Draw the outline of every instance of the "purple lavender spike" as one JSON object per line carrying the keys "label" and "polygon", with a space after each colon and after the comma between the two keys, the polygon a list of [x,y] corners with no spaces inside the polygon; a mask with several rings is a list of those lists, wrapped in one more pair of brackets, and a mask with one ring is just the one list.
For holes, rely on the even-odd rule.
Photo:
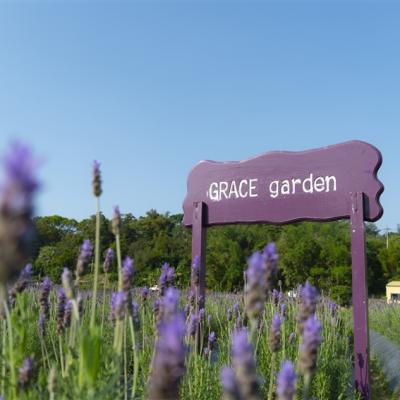
{"label": "purple lavender spike", "polygon": [[321,332],[321,325],[318,319],[313,315],[305,321],[304,326],[301,343],[299,348],[300,352],[299,362],[300,368],[304,376],[310,378],[316,370],[317,357],[318,347],[322,341]]}
{"label": "purple lavender spike", "polygon": [[125,292],[121,291],[114,294],[116,295],[112,297],[111,309],[111,313],[115,318],[117,320],[122,320],[125,316],[126,296]]}
{"label": "purple lavender spike", "polygon": [[264,274],[263,263],[263,257],[259,252],[255,252],[248,260],[248,268],[245,273],[246,275],[245,296],[246,312],[251,322],[253,327],[257,325],[257,322],[260,317],[264,307],[266,293],[265,282],[263,278]]}
{"label": "purple lavender spike", "polygon": [[148,389],[148,394],[147,398],[150,400],[169,399],[179,399],[179,385],[185,370],[185,361],[186,349],[183,342],[185,333],[185,326],[182,314],[177,314],[169,320],[162,322],[159,327],[159,337],[156,344],[156,348],[152,366]]}
{"label": "purple lavender spike", "polygon": [[280,349],[281,341],[281,324],[282,322],[279,313],[277,313],[273,316],[269,334],[269,345],[272,352],[276,352]]}
{"label": "purple lavender spike", "polygon": [[233,367],[241,394],[243,399],[260,399],[259,379],[257,375],[255,362],[253,354],[253,349],[251,343],[249,342],[246,328],[242,328],[242,329],[235,331],[232,338],[232,363]]}
{"label": "purple lavender spike", "polygon": [[296,383],[297,377],[292,363],[288,361],[284,361],[281,366],[281,369],[277,377],[277,392],[278,400],[293,400],[296,393]]}
{"label": "purple lavender spike", "polygon": [[58,303],[57,304],[57,312],[56,310],[57,318],[57,333],[60,334],[63,332],[64,328],[64,317],[65,311],[66,299],[65,292],[63,288],[59,288],[57,292]]}
{"label": "purple lavender spike", "polygon": [[123,291],[127,294],[130,292],[132,285],[132,281],[134,274],[135,270],[134,269],[134,265],[133,261],[130,257],[126,257],[124,261],[123,260],[122,273],[122,287]]}
{"label": "purple lavender spike", "polygon": [[111,269],[113,263],[114,257],[114,253],[112,249],[110,247],[107,251],[105,259],[103,265],[103,269],[104,273],[109,273]]}
{"label": "purple lavender spike", "polygon": [[[11,144],[9,153],[5,156],[3,161],[4,171],[4,182],[0,188],[0,266],[0,282],[5,283],[10,279],[17,275],[32,253],[32,243],[35,235],[33,227],[32,217],[33,211],[33,198],[40,185],[36,177],[36,171],[38,166],[38,162],[33,156],[30,148],[17,141]],[[6,300],[6,298],[0,299],[1,303]]]}
{"label": "purple lavender spike", "polygon": [[34,360],[30,357],[24,359],[24,361],[22,365],[19,369],[18,381],[18,385],[22,388],[25,388],[29,383],[33,376],[35,365],[35,364]]}
{"label": "purple lavender spike", "polygon": [[199,321],[198,318],[198,316],[194,314],[191,314],[187,330],[188,335],[194,337],[196,333]]}
{"label": "purple lavender spike", "polygon": [[76,267],[76,275],[77,281],[84,273],[85,269],[89,263],[92,256],[93,247],[92,246],[90,241],[88,240],[84,240],[84,241],[80,248],[80,251]]}
{"label": "purple lavender spike", "polygon": [[96,160],[93,162],[92,185],[93,193],[96,197],[100,197],[102,193],[102,184],[100,168],[100,162],[99,164]]}
{"label": "purple lavender spike", "polygon": [[120,234],[121,226],[121,216],[119,206],[114,206],[113,209],[112,226],[112,230],[114,234],[116,236]]}
{"label": "purple lavender spike", "polygon": [[317,289],[313,286],[307,281],[306,281],[305,285],[301,287],[300,292],[300,300],[301,300],[299,312],[297,318],[300,333],[302,333],[304,326],[305,321],[311,316],[315,314],[316,308],[317,303],[319,299],[319,295]]}
{"label": "purple lavender spike", "polygon": [[221,385],[223,389],[223,400],[240,400],[242,399],[236,379],[234,371],[228,367],[224,367],[221,371],[220,375],[220,379]]}

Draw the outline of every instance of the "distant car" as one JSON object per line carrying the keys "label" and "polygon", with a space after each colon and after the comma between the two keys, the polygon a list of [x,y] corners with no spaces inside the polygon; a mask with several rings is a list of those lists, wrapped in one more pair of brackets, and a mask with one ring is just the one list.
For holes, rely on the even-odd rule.
{"label": "distant car", "polygon": [[155,292],[160,290],[157,284],[149,288],[150,291]]}

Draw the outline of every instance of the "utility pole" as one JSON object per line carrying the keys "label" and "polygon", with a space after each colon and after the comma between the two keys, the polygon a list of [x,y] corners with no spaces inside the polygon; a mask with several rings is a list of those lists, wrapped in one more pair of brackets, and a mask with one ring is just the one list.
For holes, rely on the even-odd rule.
{"label": "utility pole", "polygon": [[389,234],[390,228],[387,227],[383,230],[385,231],[386,243],[386,249],[388,249],[389,245]]}

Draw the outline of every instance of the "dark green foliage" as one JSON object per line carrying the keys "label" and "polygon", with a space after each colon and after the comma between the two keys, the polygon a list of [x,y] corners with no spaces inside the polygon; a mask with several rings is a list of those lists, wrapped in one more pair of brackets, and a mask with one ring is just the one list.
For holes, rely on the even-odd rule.
{"label": "dark green foliage", "polygon": [[[282,282],[284,289],[291,289],[308,279],[322,291],[337,299],[344,304],[348,303],[351,297],[351,272],[350,229],[348,220],[328,223],[316,223],[306,222],[282,226],[264,225],[244,225],[213,227],[208,230],[207,247],[207,288],[217,290],[233,290],[241,288],[247,256],[256,250],[260,250],[270,241],[275,241],[281,256],[279,278]],[[157,284],[162,263],[169,262],[176,270],[176,285],[181,286],[186,285],[190,276],[191,252],[191,231],[181,225],[182,215],[161,214],[151,209],[145,216],[136,218],[131,214],[123,214],[121,233],[122,255],[134,258],[136,271],[135,282],[137,286]],[[36,272],[42,276],[47,275],[57,282],[64,267],[75,268],[79,247],[84,239],[94,240],[95,216],[79,222],[59,216],[49,217],[38,217],[34,220],[38,234],[37,250],[34,262]],[[368,281],[370,294],[381,295],[388,280],[400,277],[400,234],[390,234],[388,249],[384,238],[374,224],[368,223],[366,226],[367,238]],[[101,241],[100,248],[102,259],[108,246],[115,249],[114,237],[111,231],[110,222],[105,216],[101,214]],[[115,263],[114,269],[110,274],[110,279],[115,280],[117,276]]]}

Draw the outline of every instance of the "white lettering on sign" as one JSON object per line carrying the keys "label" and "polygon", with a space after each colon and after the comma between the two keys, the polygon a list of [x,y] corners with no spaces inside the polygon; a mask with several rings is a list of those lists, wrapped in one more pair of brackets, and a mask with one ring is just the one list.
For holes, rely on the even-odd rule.
{"label": "white lettering on sign", "polygon": [[275,198],[281,195],[285,195],[294,194],[302,192],[304,193],[325,192],[336,191],[337,189],[335,176],[319,176],[314,179],[314,174],[310,173],[308,177],[303,180],[298,178],[294,179],[277,180],[272,181],[269,185],[269,191],[270,197]]}
{"label": "white lettering on sign", "polygon": [[[270,197],[275,198],[284,195],[290,195],[302,193],[309,193],[307,194],[336,191],[337,189],[336,176],[318,176],[314,177],[314,173],[310,173],[305,179],[296,178],[271,181],[267,186]],[[207,193],[207,197],[214,201],[253,197],[258,197],[257,186],[258,178],[245,179],[228,181],[212,182],[209,187]]]}
{"label": "white lettering on sign", "polygon": [[207,195],[211,200],[218,201],[225,199],[232,199],[252,197],[256,197],[258,196],[256,183],[257,185],[258,178],[254,178],[250,179],[243,179],[239,181],[234,180],[230,182],[225,181],[215,182],[211,183],[207,192]]}

